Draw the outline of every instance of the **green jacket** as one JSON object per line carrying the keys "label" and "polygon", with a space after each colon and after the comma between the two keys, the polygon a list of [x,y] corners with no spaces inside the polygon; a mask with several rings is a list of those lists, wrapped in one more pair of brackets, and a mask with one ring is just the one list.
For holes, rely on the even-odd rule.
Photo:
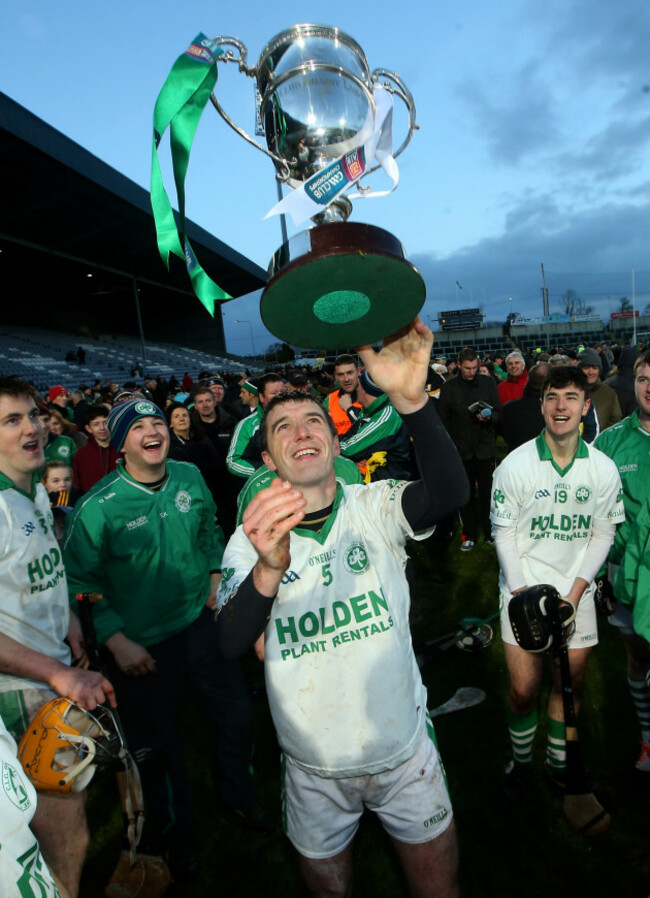
{"label": "green jacket", "polygon": [[643,502],[650,494],[650,432],[645,430],[639,422],[638,410],[629,416],[601,433],[594,442],[595,447],[610,457],[616,464],[621,478],[626,519],[617,529],[615,540],[609,554],[609,562],[620,565]]}
{"label": "green jacket", "polygon": [[634,630],[647,641],[650,641],[650,499],[647,499],[642,505],[629,538],[629,542],[615,581],[615,596],[625,604],[633,606],[633,618]]}
{"label": "green jacket", "polygon": [[53,437],[55,438],[44,447],[44,454],[46,463],[50,461],[60,461],[72,466],[74,457],[77,449],[74,439],[63,434]]}
{"label": "green jacket", "polygon": [[246,478],[255,472],[259,466],[252,463],[244,457],[247,447],[259,428],[263,414],[262,406],[258,404],[256,411],[238,423],[234,431],[229,447],[226,460],[227,467],[231,474]]}
{"label": "green jacket", "polygon": [[103,642],[120,630],[130,639],[144,646],[155,644],[185,629],[199,616],[210,593],[210,572],[220,570],[224,546],[224,536],[216,520],[216,506],[201,474],[194,465],[167,459],[167,480],[157,492],[130,478],[122,464],[96,484],[77,504],[67,523],[63,549],[71,605],[76,604],[76,593],[97,592],[105,597],[93,609],[98,641]]}

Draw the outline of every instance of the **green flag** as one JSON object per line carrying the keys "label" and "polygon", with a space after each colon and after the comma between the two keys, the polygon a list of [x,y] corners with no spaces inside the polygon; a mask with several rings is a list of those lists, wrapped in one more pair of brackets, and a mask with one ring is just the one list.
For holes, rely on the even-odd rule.
{"label": "green flag", "polygon": [[[194,291],[210,314],[214,316],[214,303],[232,298],[207,275],[199,263],[186,235],[185,198],[185,180],[192,143],[203,110],[217,81],[217,59],[224,50],[200,32],[186,52],[176,60],[158,96],[154,111],[151,189],[151,200],[157,235],[158,247],[164,263],[168,269],[170,252],[185,260]],[[158,149],[166,129],[170,128],[170,145],[174,178],[177,193],[180,225],[178,228],[169,198],[164,186],[158,156]]]}

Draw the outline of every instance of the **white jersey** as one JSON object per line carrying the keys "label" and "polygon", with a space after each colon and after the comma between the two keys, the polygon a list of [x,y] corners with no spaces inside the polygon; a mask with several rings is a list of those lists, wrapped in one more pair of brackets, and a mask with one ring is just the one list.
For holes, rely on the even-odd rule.
{"label": "white jersey", "polygon": [[16,743],[8,733],[0,717],[0,894],[6,898],[25,898],[30,895],[36,898],[54,898],[60,894],[41,855],[38,843],[29,826],[36,809],[36,792],[26,776],[16,755]]}
{"label": "white jersey", "polygon": [[[555,462],[542,433],[539,437],[524,444],[509,454],[495,470],[491,503],[491,522],[498,527],[514,527],[516,531],[516,544],[525,584],[510,584],[511,588],[526,585],[550,583],[564,596],[568,593],[576,577],[582,576],[590,582],[591,576],[583,576],[583,565],[587,548],[594,532],[610,529],[613,540],[614,525],[624,520],[621,482],[615,464],[601,452],[580,440],[576,454],[570,465],[562,471]],[[501,594],[508,599],[511,594],[502,568],[499,584]],[[590,596],[594,588],[591,583],[584,596]]]}
{"label": "white jersey", "polygon": [[[414,535],[402,512],[401,499],[406,482],[386,481],[368,485],[338,486],[333,512],[320,533],[296,528],[290,535],[291,562],[277,593],[265,633],[265,670],[270,707],[282,750],[298,767],[321,776],[336,777],[358,776],[393,769],[413,755],[425,726],[426,694],[413,652],[408,621],[410,598],[404,571],[407,558],[404,547],[407,537]],[[237,600],[236,591],[258,559],[255,550],[240,526],[229,542],[223,560],[218,606]],[[415,537],[425,538],[429,531]]]}
{"label": "white jersey", "polygon": [[[0,474],[0,631],[25,646],[66,664],[70,664],[70,650],[64,642],[69,626],[69,610],[67,585],[61,552],[54,534],[53,518],[47,494],[42,484],[38,483],[33,499],[15,487],[7,478]],[[43,683],[0,673],[0,692],[33,687],[42,687]]]}

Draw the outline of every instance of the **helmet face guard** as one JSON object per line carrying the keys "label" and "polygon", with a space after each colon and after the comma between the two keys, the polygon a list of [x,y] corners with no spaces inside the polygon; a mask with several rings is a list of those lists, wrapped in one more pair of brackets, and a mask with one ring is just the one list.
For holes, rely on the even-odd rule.
{"label": "helmet face guard", "polygon": [[[529,652],[540,654],[550,651],[559,651],[562,645],[566,644],[575,630],[575,621],[576,609],[573,604],[563,599],[555,588],[548,584],[540,584],[525,588],[511,598],[508,607],[508,613],[514,636],[519,646]],[[553,621],[556,614],[561,630],[561,641],[555,634]]]}
{"label": "helmet face guard", "polygon": [[93,712],[87,711],[70,699],[58,697],[43,705],[39,710],[20,741],[18,749],[18,757],[28,777],[37,790],[67,793],[84,791],[97,769],[102,767],[121,766],[125,748],[113,715],[109,707],[99,706]]}

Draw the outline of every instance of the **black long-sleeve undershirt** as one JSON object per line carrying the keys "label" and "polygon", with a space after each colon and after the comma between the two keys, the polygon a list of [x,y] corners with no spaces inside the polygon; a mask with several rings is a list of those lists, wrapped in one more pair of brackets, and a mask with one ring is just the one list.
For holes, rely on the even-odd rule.
{"label": "black long-sleeve undershirt", "polygon": [[[468,501],[469,485],[463,464],[452,441],[442,423],[435,408],[435,400],[430,399],[424,407],[416,412],[402,417],[413,440],[420,475],[420,479],[409,484],[402,493],[402,510],[413,532],[424,531],[454,512]],[[222,608],[218,616],[220,647],[227,658],[236,658],[243,654],[264,632],[275,597],[264,596],[255,588],[252,569],[238,589],[236,597]]]}

